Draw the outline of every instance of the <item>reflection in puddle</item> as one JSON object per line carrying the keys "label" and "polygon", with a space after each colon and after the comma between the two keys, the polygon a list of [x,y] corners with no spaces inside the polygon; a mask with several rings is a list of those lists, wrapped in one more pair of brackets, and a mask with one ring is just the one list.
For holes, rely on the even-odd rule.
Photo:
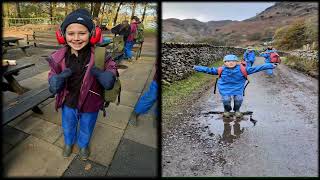
{"label": "reflection in puddle", "polygon": [[221,141],[229,143],[233,143],[236,139],[240,137],[240,136],[247,128],[255,126],[257,121],[252,118],[252,112],[247,114],[249,115],[250,113],[250,117],[244,116],[244,117],[240,119],[236,119],[235,117],[229,118],[222,118],[221,113],[217,112],[218,113],[210,113],[210,115],[206,114],[200,118],[204,127],[208,127],[208,135],[211,136],[215,135],[219,137],[220,137]]}

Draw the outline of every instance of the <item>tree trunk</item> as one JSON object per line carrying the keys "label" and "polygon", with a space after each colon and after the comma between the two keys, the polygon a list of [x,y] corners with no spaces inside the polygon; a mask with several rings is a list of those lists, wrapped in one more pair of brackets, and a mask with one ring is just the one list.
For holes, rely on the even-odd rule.
{"label": "tree trunk", "polygon": [[68,4],[69,3],[65,2],[65,16],[69,15],[68,14]]}
{"label": "tree trunk", "polygon": [[5,28],[9,27],[9,18],[8,20],[9,16],[9,4],[7,3],[3,3],[3,17],[5,17],[4,21],[2,22],[4,22],[4,26]]}
{"label": "tree trunk", "polygon": [[130,20],[132,19],[135,14],[136,4],[134,1],[132,7],[132,12]]}
{"label": "tree trunk", "polygon": [[52,22],[53,16],[53,2],[50,2],[49,8],[49,12],[50,20],[51,24],[53,24],[53,20]]}
{"label": "tree trunk", "polygon": [[20,6],[19,2],[16,2],[16,6],[17,16],[19,18],[21,18],[21,15]]}
{"label": "tree trunk", "polygon": [[144,10],[142,16],[141,22],[143,22],[145,17],[147,7],[148,3],[146,2],[144,6]]}
{"label": "tree trunk", "polygon": [[122,4],[124,3],[122,2],[120,2],[118,7],[116,13],[113,23],[113,26],[115,26],[117,21],[118,15],[120,9]]}
{"label": "tree trunk", "polygon": [[90,12],[92,16],[93,15],[93,11],[94,7],[93,9],[94,5],[94,4],[95,3],[91,2]]}
{"label": "tree trunk", "polygon": [[86,7],[85,3],[81,2],[79,5],[79,8],[85,8]]}
{"label": "tree trunk", "polygon": [[93,11],[93,16],[92,14],[93,18],[98,17],[100,11],[101,3],[102,2],[97,2],[99,3],[95,3]]}

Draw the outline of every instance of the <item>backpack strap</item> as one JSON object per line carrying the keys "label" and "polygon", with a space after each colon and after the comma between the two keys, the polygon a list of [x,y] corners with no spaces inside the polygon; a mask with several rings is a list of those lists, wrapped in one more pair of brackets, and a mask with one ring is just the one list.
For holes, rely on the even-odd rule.
{"label": "backpack strap", "polygon": [[246,79],[248,80],[247,75],[248,77],[248,74],[246,70],[246,67],[242,64],[240,64],[240,70]]}
{"label": "backpack strap", "polygon": [[245,78],[246,78],[247,82],[244,88],[243,92],[243,96],[245,96],[245,90],[247,86],[250,82],[248,78],[248,74],[246,70],[246,67],[244,65],[240,64],[240,69]]}
{"label": "backpack strap", "polygon": [[103,70],[104,70],[105,62],[105,57],[106,49],[103,47],[96,46],[95,49],[94,54],[94,58],[95,66],[100,69]]}
{"label": "backpack strap", "polygon": [[217,68],[218,74],[218,78],[222,77],[221,76],[222,70],[223,72],[223,67],[219,67]]}

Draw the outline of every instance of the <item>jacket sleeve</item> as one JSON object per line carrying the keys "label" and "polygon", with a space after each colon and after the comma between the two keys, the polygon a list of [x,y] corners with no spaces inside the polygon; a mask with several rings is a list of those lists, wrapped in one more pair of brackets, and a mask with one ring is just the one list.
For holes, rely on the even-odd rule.
{"label": "jacket sleeve", "polygon": [[202,72],[215,75],[218,75],[217,68],[212,67],[212,68],[207,67],[203,66],[194,66],[194,70],[198,72]]}
{"label": "jacket sleeve", "polygon": [[246,67],[246,68],[248,75],[251,74],[261,71],[268,69],[273,69],[276,67],[271,63],[264,63],[266,64],[258,65],[259,66]]}
{"label": "jacket sleeve", "polygon": [[105,71],[109,71],[113,73],[114,76],[118,75],[117,74],[117,69],[116,64],[110,54],[106,54],[105,65]]}
{"label": "jacket sleeve", "polygon": [[49,64],[50,70],[48,74],[48,80],[54,75],[58,74],[62,71],[60,66],[56,63],[49,57],[47,58],[46,59]]}
{"label": "jacket sleeve", "polygon": [[268,53],[261,53],[260,56],[266,58],[269,56]]}

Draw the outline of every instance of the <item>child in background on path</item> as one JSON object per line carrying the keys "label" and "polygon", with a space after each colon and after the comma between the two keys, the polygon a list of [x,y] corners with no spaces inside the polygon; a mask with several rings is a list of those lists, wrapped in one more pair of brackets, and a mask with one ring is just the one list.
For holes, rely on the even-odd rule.
{"label": "child in background on path", "polygon": [[[238,57],[232,54],[230,54],[225,56],[223,60],[224,62],[224,66],[222,66],[222,70],[221,75],[218,81],[218,86],[224,108],[223,117],[230,117],[230,112],[232,109],[231,104],[231,100],[233,97],[234,103],[233,111],[235,111],[235,115],[238,119],[244,115],[240,112],[240,108],[243,101],[243,94],[246,78],[241,71],[241,66],[245,66],[238,64]],[[276,67],[276,65],[271,63],[267,63],[265,64],[253,67],[245,67],[245,69],[248,75],[264,70],[268,69],[272,69]],[[195,66],[192,68],[196,71],[216,75],[218,75],[218,68],[213,67],[211,68],[203,66]]]}
{"label": "child in background on path", "polygon": [[[57,112],[60,107],[62,110],[62,126],[64,138],[63,156],[68,158],[71,154],[73,145],[77,142],[78,147],[80,148],[79,155],[82,160],[86,160],[89,156],[89,148],[88,148],[98,115],[99,110],[103,108],[104,100],[102,93],[104,89],[109,90],[113,88],[115,82],[117,69],[115,63],[110,55],[106,54],[105,63],[105,71],[101,70],[94,65],[94,46],[100,39],[101,30],[96,27],[89,12],[85,9],[78,9],[69,14],[62,23],[60,29],[56,32],[58,43],[66,45],[53,53],[46,59],[49,62],[50,70],[48,75],[49,87],[50,92],[56,95],[56,101],[55,108]],[[79,130],[77,127],[79,122]]]}
{"label": "child in background on path", "polygon": [[[265,52],[259,54],[259,56],[264,57],[265,59],[265,63],[271,63],[270,53],[272,52],[276,52],[276,51],[272,46],[268,46]],[[269,69],[265,71],[267,75],[270,75],[267,77],[272,77],[273,73],[273,69]]]}
{"label": "child in background on path", "polygon": [[137,25],[139,21],[139,18],[137,16],[133,16],[131,20],[130,29],[130,33],[128,37],[126,42],[125,43],[125,47],[124,51],[125,55],[124,55],[125,57],[124,58],[129,60],[127,61],[132,61],[132,51],[131,53],[134,44],[135,44],[134,40],[136,32],[137,32]]}
{"label": "child in background on path", "polygon": [[243,56],[247,66],[250,67],[254,64],[255,58],[255,52],[252,48],[252,47],[249,46],[245,52]]}

